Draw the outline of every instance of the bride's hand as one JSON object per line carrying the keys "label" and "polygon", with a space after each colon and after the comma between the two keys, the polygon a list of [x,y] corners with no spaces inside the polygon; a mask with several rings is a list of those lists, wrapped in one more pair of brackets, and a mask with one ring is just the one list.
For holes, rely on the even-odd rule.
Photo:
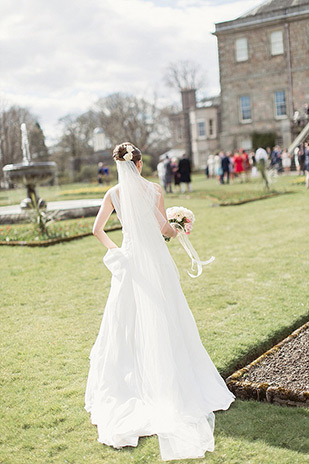
{"label": "bride's hand", "polygon": [[176,223],[172,223],[170,224],[173,229],[174,229],[174,233],[173,237],[174,239],[177,235],[179,231],[179,228],[178,228]]}

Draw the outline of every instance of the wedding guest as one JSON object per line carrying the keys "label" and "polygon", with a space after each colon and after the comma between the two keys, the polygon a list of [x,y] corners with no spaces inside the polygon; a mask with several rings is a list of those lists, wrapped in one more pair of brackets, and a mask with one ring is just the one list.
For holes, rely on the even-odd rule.
{"label": "wedding guest", "polygon": [[222,170],[222,182],[224,185],[224,179],[226,179],[226,183],[229,184],[230,168],[230,159],[229,157],[225,152],[221,162]]}
{"label": "wedding guest", "polygon": [[279,165],[279,156],[280,148],[277,144],[275,147],[274,145],[273,151],[271,153],[271,166],[278,171]]}
{"label": "wedding guest", "polygon": [[103,184],[104,168],[104,164],[101,162],[99,162],[98,165],[97,176],[97,180],[99,184]]}
{"label": "wedding guest", "polygon": [[281,156],[282,160],[282,166],[284,170],[284,172],[288,174],[290,172],[291,164],[291,159],[290,155],[287,150],[288,149],[283,149]]}
{"label": "wedding guest", "polygon": [[213,178],[215,174],[215,166],[214,155],[210,154],[208,157],[207,162],[208,172],[208,176],[211,178]]}
{"label": "wedding guest", "polygon": [[223,183],[221,181],[222,170],[222,166],[221,162],[223,153],[221,152],[214,156],[214,166],[215,174],[216,178],[219,183]]}
{"label": "wedding guest", "polygon": [[185,153],[179,162],[179,167],[180,179],[181,193],[184,193],[186,189],[190,192],[192,191],[191,178],[191,165],[190,161],[187,157]]}
{"label": "wedding guest", "polygon": [[294,124],[300,125],[301,121],[300,112],[297,110],[295,110],[293,116],[293,120]]}
{"label": "wedding guest", "polygon": [[283,172],[282,159],[282,152],[281,147],[278,153],[278,158],[277,173],[280,174]]}
{"label": "wedding guest", "polygon": [[262,177],[265,182],[266,189],[268,190],[269,188],[269,184],[266,171],[268,156],[266,151],[264,148],[260,147],[261,148],[258,148],[255,154],[255,157],[258,169],[261,174]]}
{"label": "wedding guest", "polygon": [[266,151],[268,156],[268,161],[272,160],[271,159],[271,155],[272,151],[270,147],[268,147],[270,146],[266,147]]}
{"label": "wedding guest", "polygon": [[174,181],[174,183],[176,191],[179,191],[180,189],[180,176],[178,162],[178,160],[175,156],[171,161],[172,170]]}
{"label": "wedding guest", "polygon": [[164,169],[164,164],[162,159],[158,164],[157,167],[157,173],[161,186],[164,186],[164,174],[165,170]]}
{"label": "wedding guest", "polygon": [[300,172],[303,174],[301,175],[305,175],[305,149],[304,144],[302,144],[299,146],[298,159],[300,167]]}
{"label": "wedding guest", "polygon": [[251,174],[252,178],[256,178],[258,174],[257,165],[255,156],[255,152],[253,151],[252,150],[249,154],[249,161],[251,168]]}
{"label": "wedding guest", "polygon": [[246,180],[247,182],[250,181],[251,167],[249,160],[249,156],[247,152],[243,149],[241,149],[241,154],[243,162],[243,166]]}
{"label": "wedding guest", "polygon": [[228,152],[228,156],[230,161],[229,170],[230,178],[231,182],[233,182],[235,177],[234,164],[233,158],[233,154],[232,152]]}
{"label": "wedding guest", "polygon": [[163,163],[164,169],[163,183],[164,189],[166,193],[172,193],[172,182],[173,172],[171,162],[167,154],[166,157]]}
{"label": "wedding guest", "polygon": [[298,157],[299,151],[300,150],[298,146],[294,149],[294,160],[296,168],[296,170],[299,176],[300,175],[301,175],[300,169],[300,165]]}
{"label": "wedding guest", "polygon": [[234,171],[236,176],[239,177],[240,181],[241,183],[242,181],[242,173],[244,172],[243,161],[241,154],[236,150],[235,150],[233,159],[234,165]]}

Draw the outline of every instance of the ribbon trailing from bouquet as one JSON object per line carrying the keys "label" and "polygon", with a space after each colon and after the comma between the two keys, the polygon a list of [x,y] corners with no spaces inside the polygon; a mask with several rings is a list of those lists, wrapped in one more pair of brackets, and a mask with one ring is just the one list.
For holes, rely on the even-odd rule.
{"label": "ribbon trailing from bouquet", "polygon": [[208,265],[215,260],[215,257],[213,256],[209,259],[205,261],[201,261],[198,254],[193,246],[190,241],[183,228],[179,223],[175,222],[171,222],[171,226],[173,223],[179,231],[177,237],[180,243],[181,244],[191,260],[191,271],[196,273],[196,275],[191,273],[188,270],[187,272],[190,277],[195,278],[199,277],[202,273],[204,265]]}

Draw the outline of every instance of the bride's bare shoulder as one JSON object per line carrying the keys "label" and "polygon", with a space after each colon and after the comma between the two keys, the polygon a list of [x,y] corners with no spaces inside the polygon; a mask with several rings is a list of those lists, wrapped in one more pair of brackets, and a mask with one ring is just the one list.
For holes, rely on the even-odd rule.
{"label": "bride's bare shoulder", "polygon": [[113,204],[114,195],[117,194],[115,195],[119,196],[119,187],[117,183],[115,186],[109,188],[104,195],[104,200],[107,201],[108,201]]}
{"label": "bride's bare shoulder", "polygon": [[113,186],[108,189],[105,195],[108,195],[109,196],[114,193],[118,193],[119,191],[119,184],[117,184]]}

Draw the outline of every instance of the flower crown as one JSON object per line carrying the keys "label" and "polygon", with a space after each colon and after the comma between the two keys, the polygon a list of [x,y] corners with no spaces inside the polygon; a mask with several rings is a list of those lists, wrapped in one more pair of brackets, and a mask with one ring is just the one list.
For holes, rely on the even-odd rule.
{"label": "flower crown", "polygon": [[131,161],[133,159],[133,155],[134,147],[131,146],[133,145],[127,145],[126,148],[127,151],[123,157],[124,160],[127,161]]}

